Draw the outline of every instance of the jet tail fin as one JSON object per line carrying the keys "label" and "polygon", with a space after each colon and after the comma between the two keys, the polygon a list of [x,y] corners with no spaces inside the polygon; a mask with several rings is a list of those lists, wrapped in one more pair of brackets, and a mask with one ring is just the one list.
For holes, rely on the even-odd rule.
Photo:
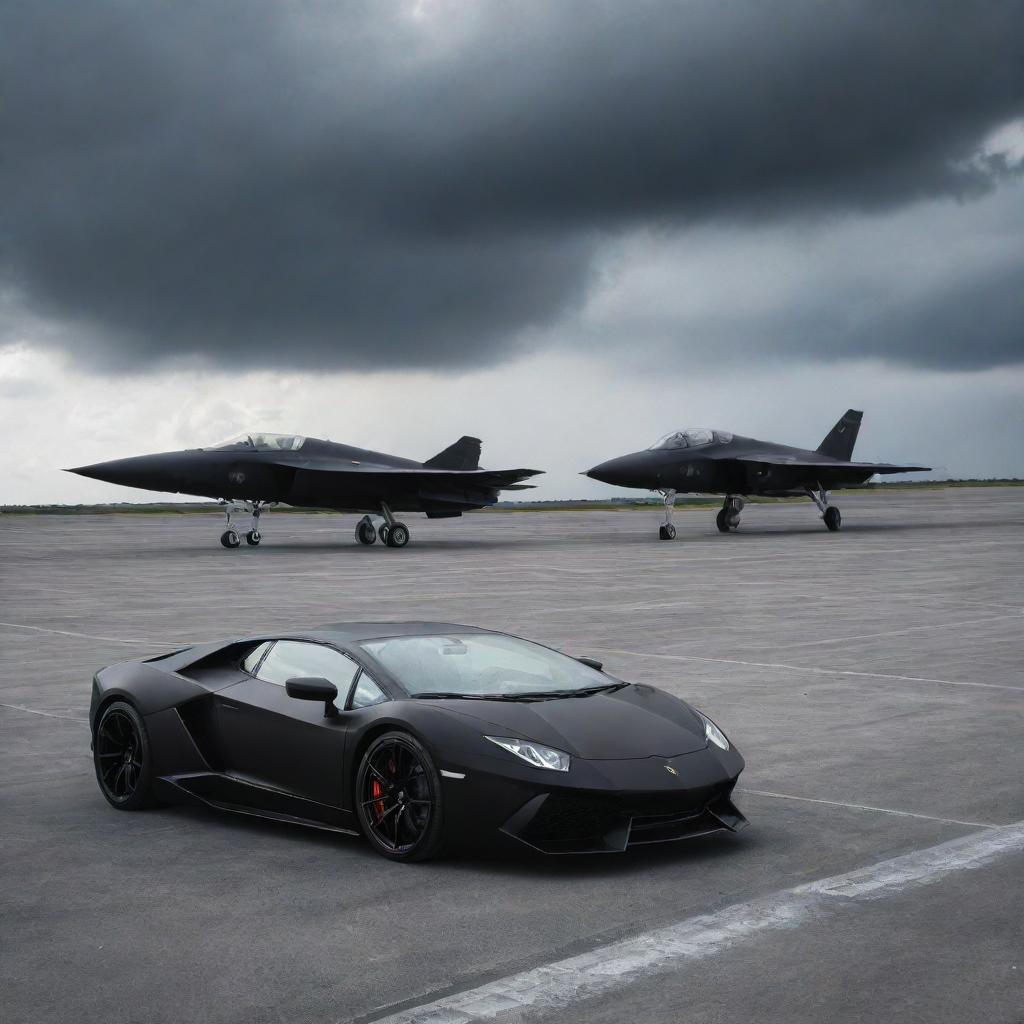
{"label": "jet tail fin", "polygon": [[850,408],[836,424],[818,447],[817,452],[828,457],[846,461],[851,460],[862,419],[863,413]]}
{"label": "jet tail fin", "polygon": [[479,470],[479,461],[482,443],[480,439],[467,436],[463,436],[457,441],[430,459],[423,463],[424,468],[461,471]]}

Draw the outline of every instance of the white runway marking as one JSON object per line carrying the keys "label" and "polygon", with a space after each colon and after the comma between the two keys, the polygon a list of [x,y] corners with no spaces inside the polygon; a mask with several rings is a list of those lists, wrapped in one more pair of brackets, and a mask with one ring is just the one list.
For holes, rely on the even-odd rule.
{"label": "white runway marking", "polygon": [[79,723],[88,724],[88,719],[84,718],[43,711],[5,703],[0,703],[0,707],[15,711],[51,718],[73,721]]}
{"label": "white runway marking", "polygon": [[882,632],[845,636],[808,641],[774,645],[772,649],[778,650],[843,643],[853,641],[906,635],[917,632],[939,630],[948,630],[1009,620],[1020,620],[1024,613],[1018,611],[1012,615],[992,616],[980,619],[948,623],[927,624]]}
{"label": "white runway marking", "polygon": [[181,645],[173,643],[148,639],[119,638],[78,632],[61,630],[9,622],[0,622],[0,627],[6,627],[71,637],[90,639],[134,645],[149,645],[173,647]]}
{"label": "white runway marking", "polygon": [[708,957],[769,930],[792,928],[827,914],[846,902],[882,898],[915,886],[933,883],[956,871],[980,868],[1005,855],[1024,852],[1024,821],[1009,826],[989,829],[840,875],[829,877],[620,941],[377,1019],[379,1024],[469,1024],[480,1021],[528,1019],[530,1013],[546,1013],[623,987],[650,975]]}
{"label": "white runway marking", "polygon": [[848,808],[883,813],[897,816],[928,820],[971,827],[988,828],[999,828],[996,824],[953,819],[894,809],[848,802],[806,797],[744,788],[738,792],[743,794]]}
{"label": "white runway marking", "polygon": [[797,672],[830,676],[837,675],[908,682],[929,683],[965,687],[1003,690],[1024,694],[1024,687],[971,681],[957,681],[933,678],[869,672],[836,668],[825,668],[776,663],[766,663],[691,655],[664,654],[649,652],[641,652],[591,645],[594,650],[626,656],[671,660],[726,664]]}

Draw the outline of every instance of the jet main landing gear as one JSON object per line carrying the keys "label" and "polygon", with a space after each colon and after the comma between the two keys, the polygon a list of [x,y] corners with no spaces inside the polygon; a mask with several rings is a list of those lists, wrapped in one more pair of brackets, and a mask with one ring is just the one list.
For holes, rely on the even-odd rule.
{"label": "jet main landing gear", "polygon": [[381,514],[384,521],[379,528],[375,527],[371,515],[365,515],[356,525],[355,534],[356,540],[362,545],[372,545],[379,538],[387,547],[400,548],[406,546],[410,538],[410,533],[408,528],[405,524],[394,519],[390,509],[386,504],[382,503],[382,510]]}
{"label": "jet main landing gear", "polygon": [[743,498],[730,495],[724,499],[723,505],[716,517],[716,524],[719,531],[725,533],[738,528],[740,521],[740,515],[745,503]]}
{"label": "jet main landing gear", "polygon": [[663,540],[673,540],[676,536],[676,529],[672,521],[676,491],[669,489],[661,492],[664,498],[665,514],[665,521],[659,528],[659,538]]}
{"label": "jet main landing gear", "polygon": [[829,505],[827,491],[819,482],[817,491],[810,488],[806,488],[807,495],[815,504],[821,513],[826,528],[832,532],[840,531],[842,520],[840,510],[835,506]]}

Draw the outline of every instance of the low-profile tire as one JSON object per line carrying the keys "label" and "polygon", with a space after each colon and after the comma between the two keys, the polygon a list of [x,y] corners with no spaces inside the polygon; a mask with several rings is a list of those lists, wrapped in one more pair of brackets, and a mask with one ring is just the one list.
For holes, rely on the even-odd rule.
{"label": "low-profile tire", "polygon": [[662,524],[659,528],[659,538],[663,540],[671,540],[675,538],[676,534],[676,530],[673,524]]}
{"label": "low-profile tire", "polygon": [[257,529],[252,529],[245,534],[246,543],[250,546],[258,546],[260,543],[262,538],[260,533]]}
{"label": "low-profile tire", "polygon": [[730,530],[730,526],[728,514],[728,510],[722,507],[717,514],[716,519],[716,526],[720,533],[728,533]]}
{"label": "low-profile tire", "polygon": [[104,708],[98,722],[93,740],[93,753],[95,772],[100,789],[109,804],[120,810],[139,810],[153,805],[153,760],[150,742],[144,721],[133,706],[125,701],[113,701]]}
{"label": "low-profile tire", "polygon": [[356,540],[363,545],[372,545],[377,540],[377,531],[372,522],[365,518],[358,521],[355,531]]}
{"label": "low-profile tire", "polygon": [[387,533],[386,542],[387,546],[395,548],[400,548],[407,545],[410,536],[408,528],[404,523],[396,522],[389,526]]}
{"label": "low-profile tire", "polygon": [[236,530],[230,529],[221,534],[220,543],[226,548],[232,549],[240,546],[241,542]]}
{"label": "low-profile tire", "polygon": [[355,790],[355,804],[360,827],[374,851],[391,860],[402,862],[421,861],[437,857],[443,845],[443,809],[441,799],[441,781],[428,750],[410,733],[394,730],[377,737],[363,754],[358,767]]}
{"label": "low-profile tire", "polygon": [[834,506],[828,506],[825,511],[823,516],[824,522],[828,530],[834,532],[840,530],[842,520],[840,510]]}

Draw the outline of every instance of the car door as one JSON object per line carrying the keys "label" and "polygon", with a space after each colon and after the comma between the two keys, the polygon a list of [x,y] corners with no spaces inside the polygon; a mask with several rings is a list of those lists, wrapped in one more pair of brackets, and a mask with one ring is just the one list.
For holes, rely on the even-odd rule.
{"label": "car door", "polygon": [[[247,658],[247,678],[218,693],[218,733],[225,772],[253,785],[291,794],[307,803],[290,813],[333,822],[337,810],[345,805],[344,752],[348,720],[346,714],[326,715],[325,704],[289,697],[284,686],[288,678],[321,676],[338,687],[337,711],[344,708],[359,668],[355,661],[331,646],[308,641],[279,640],[270,645],[255,664]],[[265,794],[267,809],[280,809],[280,799],[273,794]],[[250,796],[254,803],[265,802],[257,788]]]}

